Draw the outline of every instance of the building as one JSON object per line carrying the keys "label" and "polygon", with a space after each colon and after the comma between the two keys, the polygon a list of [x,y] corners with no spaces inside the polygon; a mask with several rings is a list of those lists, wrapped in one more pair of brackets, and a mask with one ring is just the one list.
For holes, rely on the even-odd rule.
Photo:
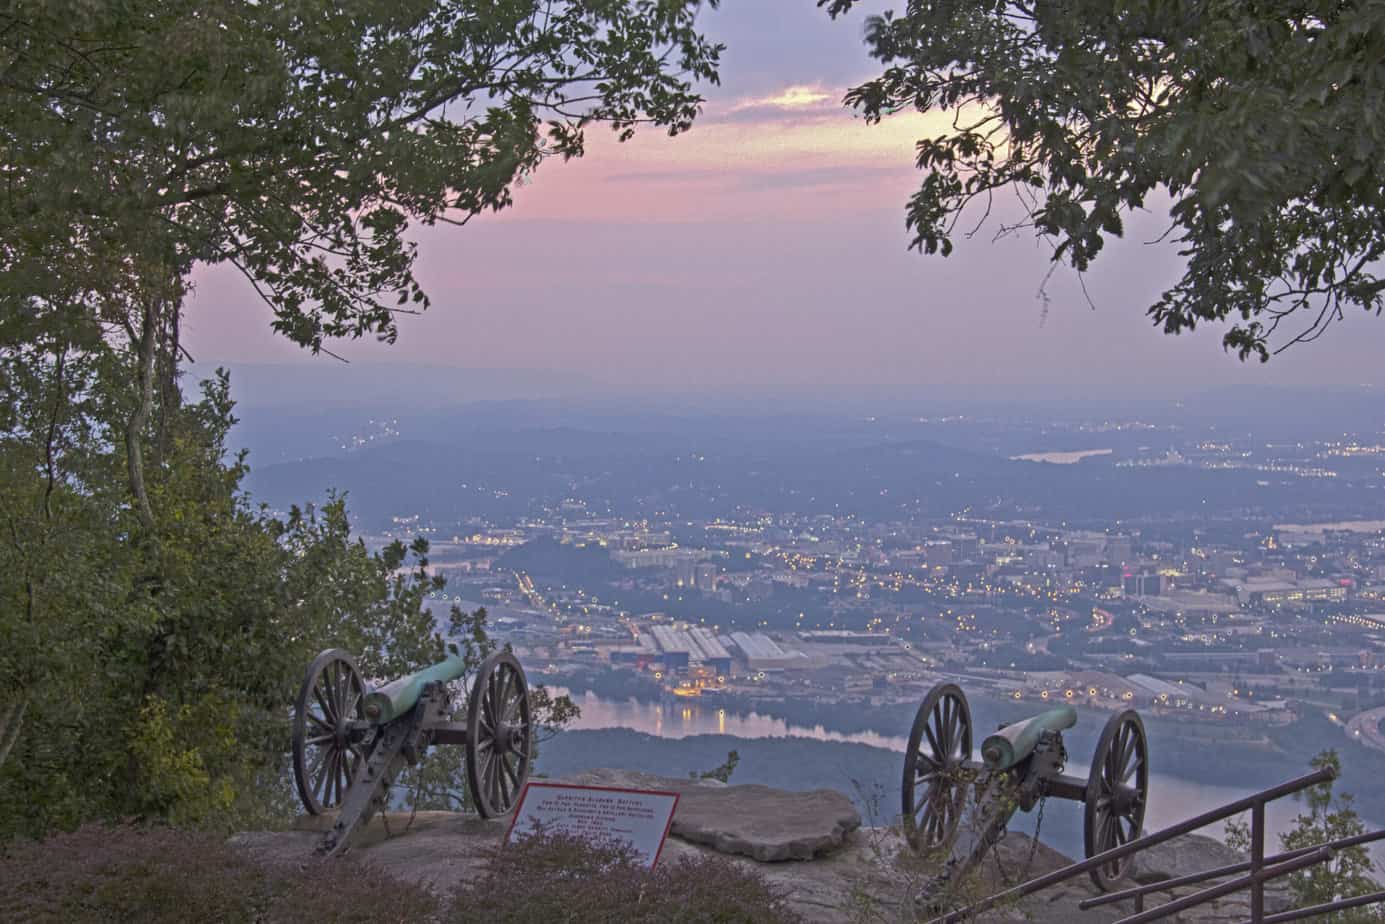
{"label": "building", "polygon": [[1236,585],[1237,594],[1241,603],[1248,606],[1282,606],[1288,604],[1320,602],[1340,602],[1347,598],[1348,588],[1340,583],[1323,579],[1306,579],[1297,582],[1273,580],[1267,581],[1250,581]]}
{"label": "building", "polygon": [[687,670],[690,666],[695,646],[687,632],[667,626],[655,626],[649,631],[653,636],[659,655],[659,659],[667,671]]}
{"label": "building", "polygon": [[1165,580],[1161,574],[1125,574],[1123,581],[1123,589],[1126,596],[1159,596],[1164,589]]}
{"label": "building", "polygon": [[954,560],[954,547],[952,542],[948,540],[933,540],[923,544],[923,561],[929,568],[951,565]]}
{"label": "building", "polygon": [[689,628],[687,633],[697,650],[698,659],[717,674],[723,677],[731,673],[732,659],[728,650],[712,632],[702,627]]}
{"label": "building", "polygon": [[1106,563],[1114,567],[1122,567],[1134,562],[1133,543],[1130,536],[1122,535],[1111,535],[1106,541],[1103,553],[1103,558]]}
{"label": "building", "polygon": [[730,638],[746,662],[748,668],[755,670],[767,670],[806,666],[806,661],[800,652],[788,651],[766,635],[761,633],[732,632]]}

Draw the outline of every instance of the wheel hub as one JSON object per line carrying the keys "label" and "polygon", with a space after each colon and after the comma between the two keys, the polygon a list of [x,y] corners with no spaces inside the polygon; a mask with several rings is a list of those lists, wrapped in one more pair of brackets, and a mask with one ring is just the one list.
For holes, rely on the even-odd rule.
{"label": "wheel hub", "polygon": [[1113,810],[1116,814],[1123,815],[1129,814],[1133,808],[1140,803],[1140,794],[1136,789],[1125,786],[1116,786],[1112,792],[1110,803]]}
{"label": "wheel hub", "polygon": [[518,726],[502,724],[496,728],[494,750],[500,754],[514,753],[522,750],[524,738],[523,729]]}

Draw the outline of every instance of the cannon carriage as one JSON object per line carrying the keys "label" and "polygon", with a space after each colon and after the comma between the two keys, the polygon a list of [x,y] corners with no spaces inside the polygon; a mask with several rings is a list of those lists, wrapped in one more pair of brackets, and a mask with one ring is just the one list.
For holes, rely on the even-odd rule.
{"label": "cannon carriage", "polygon": [[533,753],[533,718],[526,677],[517,659],[510,652],[494,652],[479,665],[466,705],[465,721],[454,721],[450,683],[462,677],[467,665],[458,655],[370,690],[350,654],[337,648],[321,652],[310,665],[296,701],[292,729],[292,761],[297,790],[305,810],[315,816],[335,809],[339,816],[318,847],[319,852],[334,856],[348,848],[352,833],[388,805],[390,789],[400,771],[421,761],[431,745],[462,746],[470,801],[483,818],[504,816],[512,810],[528,777]]}
{"label": "cannon carriage", "polygon": [[[906,836],[913,849],[945,856],[944,871],[927,889],[932,894],[967,875],[999,840],[1015,810],[1030,811],[1048,796],[1084,804],[1084,855],[1091,857],[1141,836],[1149,782],[1148,744],[1142,720],[1132,709],[1111,716],[1099,739],[1086,779],[1063,773],[1068,759],[1061,733],[1076,724],[1076,711],[1067,704],[1002,728],[981,741],[979,761],[974,758],[972,713],[963,691],[953,683],[935,685],[920,706],[911,731],[902,779],[902,818]],[[1106,863],[1091,872],[1093,883],[1107,892],[1129,874],[1130,857]]]}

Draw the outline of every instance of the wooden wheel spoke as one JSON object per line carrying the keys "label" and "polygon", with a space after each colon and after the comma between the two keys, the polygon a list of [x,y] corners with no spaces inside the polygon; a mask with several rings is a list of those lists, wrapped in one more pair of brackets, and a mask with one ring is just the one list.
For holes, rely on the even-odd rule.
{"label": "wooden wheel spoke", "polygon": [[343,717],[349,719],[357,716],[359,706],[363,697],[363,691],[353,687],[348,689],[342,712]]}
{"label": "wooden wheel spoke", "polygon": [[311,790],[315,798],[320,800],[324,797],[322,793],[327,777],[326,766],[329,762],[332,753],[331,749],[324,749],[321,759],[315,763],[314,768],[310,770],[309,777],[311,784]]}
{"label": "wooden wheel spoke", "polygon": [[1128,783],[1132,777],[1136,775],[1139,769],[1143,764],[1143,756],[1137,752],[1134,759],[1126,769],[1120,781],[1122,783]]}
{"label": "wooden wheel spoke", "polygon": [[318,685],[314,685],[312,692],[314,697],[320,708],[326,721],[334,727],[336,718],[335,713],[330,706],[321,689]]}
{"label": "wooden wheel spoke", "polygon": [[504,796],[506,807],[511,803],[519,788],[519,777],[517,771],[510,765],[510,759],[508,755],[501,755],[501,761],[502,781],[505,785]]}
{"label": "wooden wheel spoke", "polygon": [[339,764],[342,796],[344,797],[346,791],[350,788],[355,776],[355,762],[351,759],[353,755],[349,748],[341,751]]}
{"label": "wooden wheel spoke", "polygon": [[928,725],[924,725],[924,732],[933,750],[931,757],[935,763],[940,763],[944,757],[944,753],[941,748],[932,728]]}
{"label": "wooden wheel spoke", "polygon": [[945,755],[949,758],[956,756],[956,752],[961,743],[961,710],[960,703],[955,702],[949,697],[947,701],[952,706],[949,713],[946,740],[947,751]]}
{"label": "wooden wheel spoke", "polygon": [[333,693],[338,716],[345,717],[347,713],[345,707],[347,689],[350,682],[350,675],[342,671],[339,665],[335,665]]}
{"label": "wooden wheel spoke", "polygon": [[494,689],[492,684],[488,682],[485,686],[481,701],[482,713],[482,723],[493,733],[495,727],[499,724],[494,697]]}
{"label": "wooden wheel spoke", "polygon": [[333,803],[339,803],[344,795],[343,776],[344,752],[337,751],[334,756],[332,783],[334,794]]}
{"label": "wooden wheel spoke", "polygon": [[335,803],[334,788],[337,777],[336,764],[339,757],[334,749],[330,755],[323,771],[324,788],[323,801],[324,805],[329,806]]}
{"label": "wooden wheel spoke", "polygon": [[492,806],[499,808],[503,803],[501,797],[501,775],[499,765],[500,758],[497,753],[492,759],[489,766],[491,801]]}
{"label": "wooden wheel spoke", "polygon": [[514,674],[507,666],[502,664],[496,672],[497,681],[496,698],[497,702],[503,706],[507,703]]}
{"label": "wooden wheel spoke", "polygon": [[1128,778],[1131,761],[1135,756],[1138,742],[1132,727],[1126,725],[1124,741],[1121,751],[1121,755],[1119,763],[1119,778],[1123,780]]}
{"label": "wooden wheel spoke", "polygon": [[525,700],[519,695],[519,691],[512,690],[516,695],[507,700],[502,712],[503,716],[502,721],[507,724],[521,723],[527,726],[528,721],[523,715],[523,707]]}
{"label": "wooden wheel spoke", "polygon": [[334,719],[341,715],[340,686],[340,662],[333,662],[327,666],[323,674],[323,685]]}

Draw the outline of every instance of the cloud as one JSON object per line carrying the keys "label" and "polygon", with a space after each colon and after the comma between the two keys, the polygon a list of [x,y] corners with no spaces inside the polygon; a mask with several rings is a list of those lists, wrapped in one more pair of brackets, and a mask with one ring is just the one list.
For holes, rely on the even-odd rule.
{"label": "cloud", "polygon": [[754,109],[764,109],[797,112],[814,109],[822,109],[829,104],[835,106],[843,94],[830,92],[816,85],[795,85],[787,87],[775,94],[763,97],[742,99],[728,108],[730,112],[737,112]]}
{"label": "cloud", "polygon": [[609,134],[593,128],[583,159],[544,164],[531,185],[516,193],[517,208],[498,216],[500,221],[545,219],[653,222],[757,219],[771,216],[802,221],[827,211],[898,210],[918,183],[914,162],[916,140],[946,129],[947,114],[902,113],[872,125],[841,107],[833,90],[811,85],[794,85],[710,111],[689,132],[672,139],[655,132],[640,132],[629,143],[617,144]]}

